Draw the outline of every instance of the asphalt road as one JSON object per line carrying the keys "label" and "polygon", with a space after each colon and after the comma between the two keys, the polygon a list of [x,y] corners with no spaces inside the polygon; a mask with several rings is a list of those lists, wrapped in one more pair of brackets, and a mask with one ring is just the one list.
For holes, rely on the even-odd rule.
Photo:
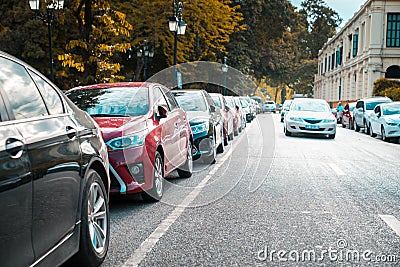
{"label": "asphalt road", "polygon": [[396,143],[387,143],[360,133],[338,127],[336,139],[308,137],[286,137],[283,133],[283,124],[279,122],[279,114],[261,114],[217,157],[217,164],[210,166],[195,164],[195,173],[190,179],[181,179],[174,175],[168,178],[165,194],[161,202],[152,204],[144,203],[138,198],[113,198],[111,202],[111,237],[108,255],[102,266],[400,266],[400,145]]}

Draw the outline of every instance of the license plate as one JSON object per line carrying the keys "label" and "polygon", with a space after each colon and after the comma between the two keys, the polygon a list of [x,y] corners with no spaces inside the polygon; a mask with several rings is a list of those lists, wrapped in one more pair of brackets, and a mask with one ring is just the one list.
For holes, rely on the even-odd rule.
{"label": "license plate", "polygon": [[305,125],[305,128],[308,129],[319,129],[319,126],[317,125]]}

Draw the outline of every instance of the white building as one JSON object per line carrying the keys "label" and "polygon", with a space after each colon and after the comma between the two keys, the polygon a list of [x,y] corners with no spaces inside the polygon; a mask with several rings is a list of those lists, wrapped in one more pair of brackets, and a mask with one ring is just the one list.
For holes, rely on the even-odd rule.
{"label": "white building", "polygon": [[361,8],[334,37],[328,40],[319,52],[318,63],[318,74],[315,75],[314,90],[314,97],[324,99],[330,102],[336,102],[340,100],[348,100],[352,101],[364,97],[372,96],[374,82],[379,78],[400,78],[400,0],[368,0]]}

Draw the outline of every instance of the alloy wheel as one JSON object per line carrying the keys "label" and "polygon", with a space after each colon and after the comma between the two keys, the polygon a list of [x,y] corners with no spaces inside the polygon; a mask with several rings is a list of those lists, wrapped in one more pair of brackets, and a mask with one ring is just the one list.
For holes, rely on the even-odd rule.
{"label": "alloy wheel", "polygon": [[102,254],[105,249],[106,245],[108,225],[107,222],[107,217],[106,202],[105,197],[100,185],[96,182],[92,183],[88,192],[88,224],[90,237],[93,248],[98,254]]}

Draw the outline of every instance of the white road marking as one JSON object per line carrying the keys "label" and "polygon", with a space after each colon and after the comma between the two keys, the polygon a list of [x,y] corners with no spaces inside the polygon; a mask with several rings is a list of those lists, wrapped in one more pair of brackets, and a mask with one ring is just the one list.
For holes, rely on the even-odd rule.
{"label": "white road marking", "polygon": [[400,221],[395,217],[391,215],[379,215],[379,217],[395,232],[400,238]]}
{"label": "white road marking", "polygon": [[135,267],[139,265],[145,258],[147,253],[151,252],[151,251],[162,236],[166,233],[169,228],[180,216],[184,211],[193,201],[199,194],[207,183],[230,156],[245,134],[242,134],[238,140],[224,156],[220,158],[217,158],[217,163],[213,167],[208,174],[186,197],[158,226],[142,243],[133,253],[130,257],[121,267]]}
{"label": "white road marking", "polygon": [[329,163],[331,164],[327,164],[332,168],[330,169],[333,169],[337,175],[342,176],[346,175],[347,174],[343,172],[336,164],[333,163]]}

